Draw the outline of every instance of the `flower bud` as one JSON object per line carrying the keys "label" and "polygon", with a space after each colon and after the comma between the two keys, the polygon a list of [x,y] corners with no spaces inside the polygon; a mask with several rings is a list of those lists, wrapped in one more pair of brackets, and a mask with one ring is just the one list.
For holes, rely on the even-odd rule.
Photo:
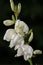
{"label": "flower bud", "polygon": [[14,12],[14,5],[15,7],[13,0],[10,0],[10,3],[12,11]]}
{"label": "flower bud", "polygon": [[31,42],[33,39],[33,33],[32,31],[28,41]]}
{"label": "flower bud", "polygon": [[10,20],[7,20],[3,21],[3,23],[5,26],[9,26],[14,24],[14,21]]}
{"label": "flower bud", "polygon": [[21,3],[19,3],[18,6],[18,15],[21,11]]}
{"label": "flower bud", "polygon": [[40,50],[36,50],[35,49],[34,54],[42,54],[42,51]]}

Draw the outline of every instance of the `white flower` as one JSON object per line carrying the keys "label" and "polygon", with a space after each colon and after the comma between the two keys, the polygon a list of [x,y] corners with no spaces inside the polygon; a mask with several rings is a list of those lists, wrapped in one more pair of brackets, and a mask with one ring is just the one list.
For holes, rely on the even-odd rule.
{"label": "white flower", "polygon": [[8,29],[5,34],[3,39],[9,42],[10,40],[10,44],[9,47],[11,48],[16,45],[17,46],[21,44],[24,44],[24,38],[20,35],[17,34],[14,29]]}
{"label": "white flower", "polygon": [[7,20],[3,21],[3,23],[5,26],[9,26],[14,24],[14,21],[10,20]]}
{"label": "white flower", "polygon": [[15,35],[13,35],[11,40],[10,43],[9,47],[12,48],[14,46],[15,46],[15,50],[20,46],[18,45],[23,45],[24,43],[24,38],[21,36],[17,34]]}
{"label": "white flower", "polygon": [[8,29],[5,34],[3,39],[7,41],[10,41],[12,37],[12,35],[16,34],[15,33],[14,29]]}
{"label": "white flower", "polygon": [[16,32],[22,34],[23,36],[25,32],[25,34],[28,33],[29,29],[29,28],[26,23],[22,22],[24,21],[17,20],[15,24],[15,28]]}
{"label": "white flower", "polygon": [[24,60],[27,60],[32,57],[33,53],[33,48],[27,44],[26,45],[20,46],[17,51],[17,55],[16,53],[15,57],[18,57],[23,55],[24,56]]}

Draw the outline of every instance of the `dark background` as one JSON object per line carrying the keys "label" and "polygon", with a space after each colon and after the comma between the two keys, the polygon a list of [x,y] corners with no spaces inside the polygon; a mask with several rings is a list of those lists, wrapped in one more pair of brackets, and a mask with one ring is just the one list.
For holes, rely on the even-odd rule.
{"label": "dark background", "polygon": [[[31,29],[32,27],[34,35],[34,39],[33,40],[30,44],[34,49],[39,49],[43,51],[43,0],[14,0],[14,3],[17,4],[20,2],[22,4],[22,8],[19,18],[20,19],[27,23],[27,24],[30,28]],[[10,4],[9,0],[0,0],[0,65],[28,65],[30,64],[26,61],[24,61],[23,57],[15,58],[14,57],[15,53],[16,55],[16,51],[14,52],[13,48],[11,49],[7,46],[9,46],[9,43],[3,40],[3,35],[4,37],[5,31],[9,28],[13,28],[13,26],[11,26],[7,27],[3,25],[3,21],[7,19],[11,19],[11,15],[14,13],[11,11]],[[34,57],[33,59],[32,57],[33,65],[43,65],[43,54],[41,55],[36,55],[35,59]]]}

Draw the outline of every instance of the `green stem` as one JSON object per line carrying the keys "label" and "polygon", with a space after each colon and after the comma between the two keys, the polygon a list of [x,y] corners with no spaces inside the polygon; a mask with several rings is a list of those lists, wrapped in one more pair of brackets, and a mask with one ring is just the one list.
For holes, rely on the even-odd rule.
{"label": "green stem", "polygon": [[32,62],[32,60],[30,59],[27,61],[31,64],[29,65],[33,65]]}
{"label": "green stem", "polygon": [[17,19],[17,14],[16,16],[16,21]]}
{"label": "green stem", "polygon": [[18,17],[16,12],[15,15],[16,21]]}

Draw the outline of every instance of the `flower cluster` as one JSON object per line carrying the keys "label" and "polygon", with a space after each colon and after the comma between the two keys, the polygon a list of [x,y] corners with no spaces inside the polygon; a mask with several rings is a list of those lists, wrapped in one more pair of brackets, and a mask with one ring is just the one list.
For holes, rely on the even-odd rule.
{"label": "flower cluster", "polygon": [[[24,38],[26,34],[28,34],[29,31],[29,27],[27,26],[27,24],[22,21],[19,20],[16,21],[14,29],[8,29],[6,32],[3,39],[9,42],[10,41],[10,45],[9,46],[11,48],[14,47],[14,50],[17,50],[17,54],[15,56],[20,56],[23,55],[25,60],[27,60],[32,57],[33,54],[33,48],[29,45],[28,44],[25,44],[25,41]],[[12,22],[10,20],[5,20],[3,23],[7,26],[8,25],[12,24]],[[31,34],[29,38],[29,42],[30,42],[30,40],[32,40],[33,39],[33,32],[31,31]],[[6,24],[7,21],[7,24]],[[9,22],[8,21],[9,21]],[[10,22],[11,22],[11,23]],[[9,24],[10,23],[10,24]]]}
{"label": "flower cluster", "polygon": [[[33,32],[31,28],[30,30],[28,26],[23,20],[22,22],[19,18],[18,20],[18,15],[20,14],[21,8],[21,3],[18,4],[18,6],[13,3],[13,0],[10,0],[10,2],[11,8],[14,13],[14,15],[12,15],[12,20],[7,20],[3,21],[3,23],[5,26],[9,26],[14,24],[14,28],[10,29],[7,30],[5,34],[3,39],[11,43],[9,45],[10,48],[14,47],[14,50],[17,50],[17,55],[16,53],[15,57],[23,56],[25,58],[23,59],[27,61],[28,59],[30,63],[30,65],[32,65],[32,63],[30,59],[33,57],[33,53],[34,55],[37,54],[42,54],[42,51],[40,50],[34,50],[29,44],[33,39]],[[14,16],[15,14],[15,18]],[[27,40],[27,41],[26,42],[26,40]]]}

